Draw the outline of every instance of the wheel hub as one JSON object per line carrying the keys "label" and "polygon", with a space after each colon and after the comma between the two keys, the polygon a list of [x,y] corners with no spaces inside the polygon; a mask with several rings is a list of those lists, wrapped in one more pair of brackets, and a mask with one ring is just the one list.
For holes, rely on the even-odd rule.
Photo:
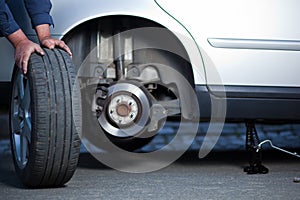
{"label": "wheel hub", "polygon": [[128,93],[130,94],[123,94],[117,95],[109,102],[108,111],[108,115],[110,119],[111,120],[116,124],[119,126],[128,126],[132,124],[138,117],[140,111],[139,107],[138,103],[139,104],[138,100],[135,100],[133,96],[129,96],[133,94]]}
{"label": "wheel hub", "polygon": [[118,105],[116,110],[118,115],[124,117],[128,116],[131,110],[131,106],[130,108],[126,103],[122,103]]}
{"label": "wheel hub", "polygon": [[147,91],[141,88],[137,83],[133,82],[121,82],[123,83],[118,83],[109,87],[106,101],[104,107],[103,111],[98,119],[100,126],[104,129],[106,133],[116,137],[130,137],[135,136],[142,132],[145,128],[150,119],[151,102],[148,97],[146,93]]}

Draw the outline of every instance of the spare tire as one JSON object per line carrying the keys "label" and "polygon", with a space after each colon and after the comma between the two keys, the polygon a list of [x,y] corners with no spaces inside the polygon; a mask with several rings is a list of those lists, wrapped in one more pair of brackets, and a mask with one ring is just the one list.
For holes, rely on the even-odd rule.
{"label": "spare tire", "polygon": [[80,151],[80,140],[73,121],[73,114],[77,108],[71,107],[74,105],[73,88],[75,77],[74,67],[70,58],[64,50],[56,49],[52,50],[44,49],[45,55],[41,56],[33,53],[28,64],[28,72],[26,76],[22,74],[18,67],[15,67],[12,79],[13,88],[11,97],[10,114],[10,134],[12,154],[16,172],[23,184],[29,187],[55,187],[62,186],[70,180],[76,169]]}

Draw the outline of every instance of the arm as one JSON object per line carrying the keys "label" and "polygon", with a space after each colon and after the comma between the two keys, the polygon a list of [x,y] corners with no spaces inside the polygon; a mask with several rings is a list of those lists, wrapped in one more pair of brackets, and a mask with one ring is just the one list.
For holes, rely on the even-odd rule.
{"label": "arm", "polygon": [[4,0],[0,0],[0,36],[2,36],[6,37],[10,34],[18,30],[19,28],[18,24],[15,21],[7,5]]}
{"label": "arm", "polygon": [[12,44],[15,48],[15,61],[17,65],[21,68],[24,74],[26,74],[27,70],[27,64],[30,56],[32,52],[37,52],[42,55],[44,54],[44,53],[40,46],[32,42],[28,39],[15,21],[7,5],[6,5],[4,0],[0,0],[0,36],[5,36]]}
{"label": "arm", "polygon": [[50,12],[52,5],[50,1],[51,0],[25,0],[25,5],[29,15],[30,16],[33,28],[36,30],[41,45],[51,49],[55,48],[56,46],[61,48],[65,50],[71,57],[73,55],[72,54],[68,46],[62,41],[57,39],[51,38],[50,30],[50,26],[53,25],[53,21],[51,15],[50,17]]}
{"label": "arm", "polygon": [[[39,53],[40,55],[44,55],[42,48],[37,44],[30,41],[19,27],[15,21],[9,9],[4,0],[0,0],[0,37],[2,36],[6,37],[12,44],[15,48],[15,61],[17,66],[26,74],[27,72],[28,61],[31,54],[35,52]],[[51,8],[51,4],[49,0],[25,0],[25,5],[26,5],[30,15],[32,18],[32,23],[37,33],[39,39],[42,45],[48,48],[52,49],[57,46],[67,51],[70,56],[73,56],[69,48],[63,41],[56,39],[51,38],[50,33],[50,27],[53,23],[52,18],[49,14]]]}
{"label": "arm", "polygon": [[50,14],[50,11],[52,7],[50,0],[24,0],[25,6],[30,17],[33,29],[39,25],[46,24],[50,25],[53,25],[53,20]]}

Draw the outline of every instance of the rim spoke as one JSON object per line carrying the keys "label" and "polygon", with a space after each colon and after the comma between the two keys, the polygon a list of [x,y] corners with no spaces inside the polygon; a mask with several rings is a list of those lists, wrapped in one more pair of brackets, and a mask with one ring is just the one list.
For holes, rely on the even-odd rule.
{"label": "rim spoke", "polygon": [[12,118],[13,122],[13,130],[12,130],[14,134],[20,134],[21,130],[21,123],[20,125],[21,121],[20,123],[19,113],[17,112],[16,111],[13,115],[13,120]]}
{"label": "rim spoke", "polygon": [[21,164],[25,164],[27,160],[26,161],[28,147],[28,143],[25,135],[22,134],[20,140],[21,140],[20,143],[21,148],[20,149],[20,155],[21,153],[20,158]]}
{"label": "rim spoke", "polygon": [[15,82],[17,82],[18,98],[19,104],[22,105],[21,102],[23,101],[24,95],[24,88],[23,75],[21,74],[19,75],[18,76],[17,81]]}
{"label": "rim spoke", "polygon": [[28,111],[30,106],[30,92],[29,87],[29,83],[27,80],[26,86],[24,92],[23,100],[22,101],[22,105],[23,103],[22,108],[26,111]]}
{"label": "rim spoke", "polygon": [[23,134],[25,135],[23,135],[27,140],[30,145],[31,137],[31,132],[32,128],[31,125],[31,121],[30,117],[26,117],[24,123],[24,127]]}

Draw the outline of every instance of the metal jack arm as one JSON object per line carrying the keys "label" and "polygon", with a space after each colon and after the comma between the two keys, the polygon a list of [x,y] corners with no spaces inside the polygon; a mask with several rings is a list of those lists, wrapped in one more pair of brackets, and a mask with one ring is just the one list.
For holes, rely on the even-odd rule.
{"label": "metal jack arm", "polygon": [[262,145],[266,143],[269,143],[271,147],[275,149],[283,152],[294,156],[300,158],[300,155],[295,152],[291,152],[278,147],[274,145],[273,144],[271,140],[266,140],[262,142],[258,145],[257,153],[259,150],[260,150]]}

